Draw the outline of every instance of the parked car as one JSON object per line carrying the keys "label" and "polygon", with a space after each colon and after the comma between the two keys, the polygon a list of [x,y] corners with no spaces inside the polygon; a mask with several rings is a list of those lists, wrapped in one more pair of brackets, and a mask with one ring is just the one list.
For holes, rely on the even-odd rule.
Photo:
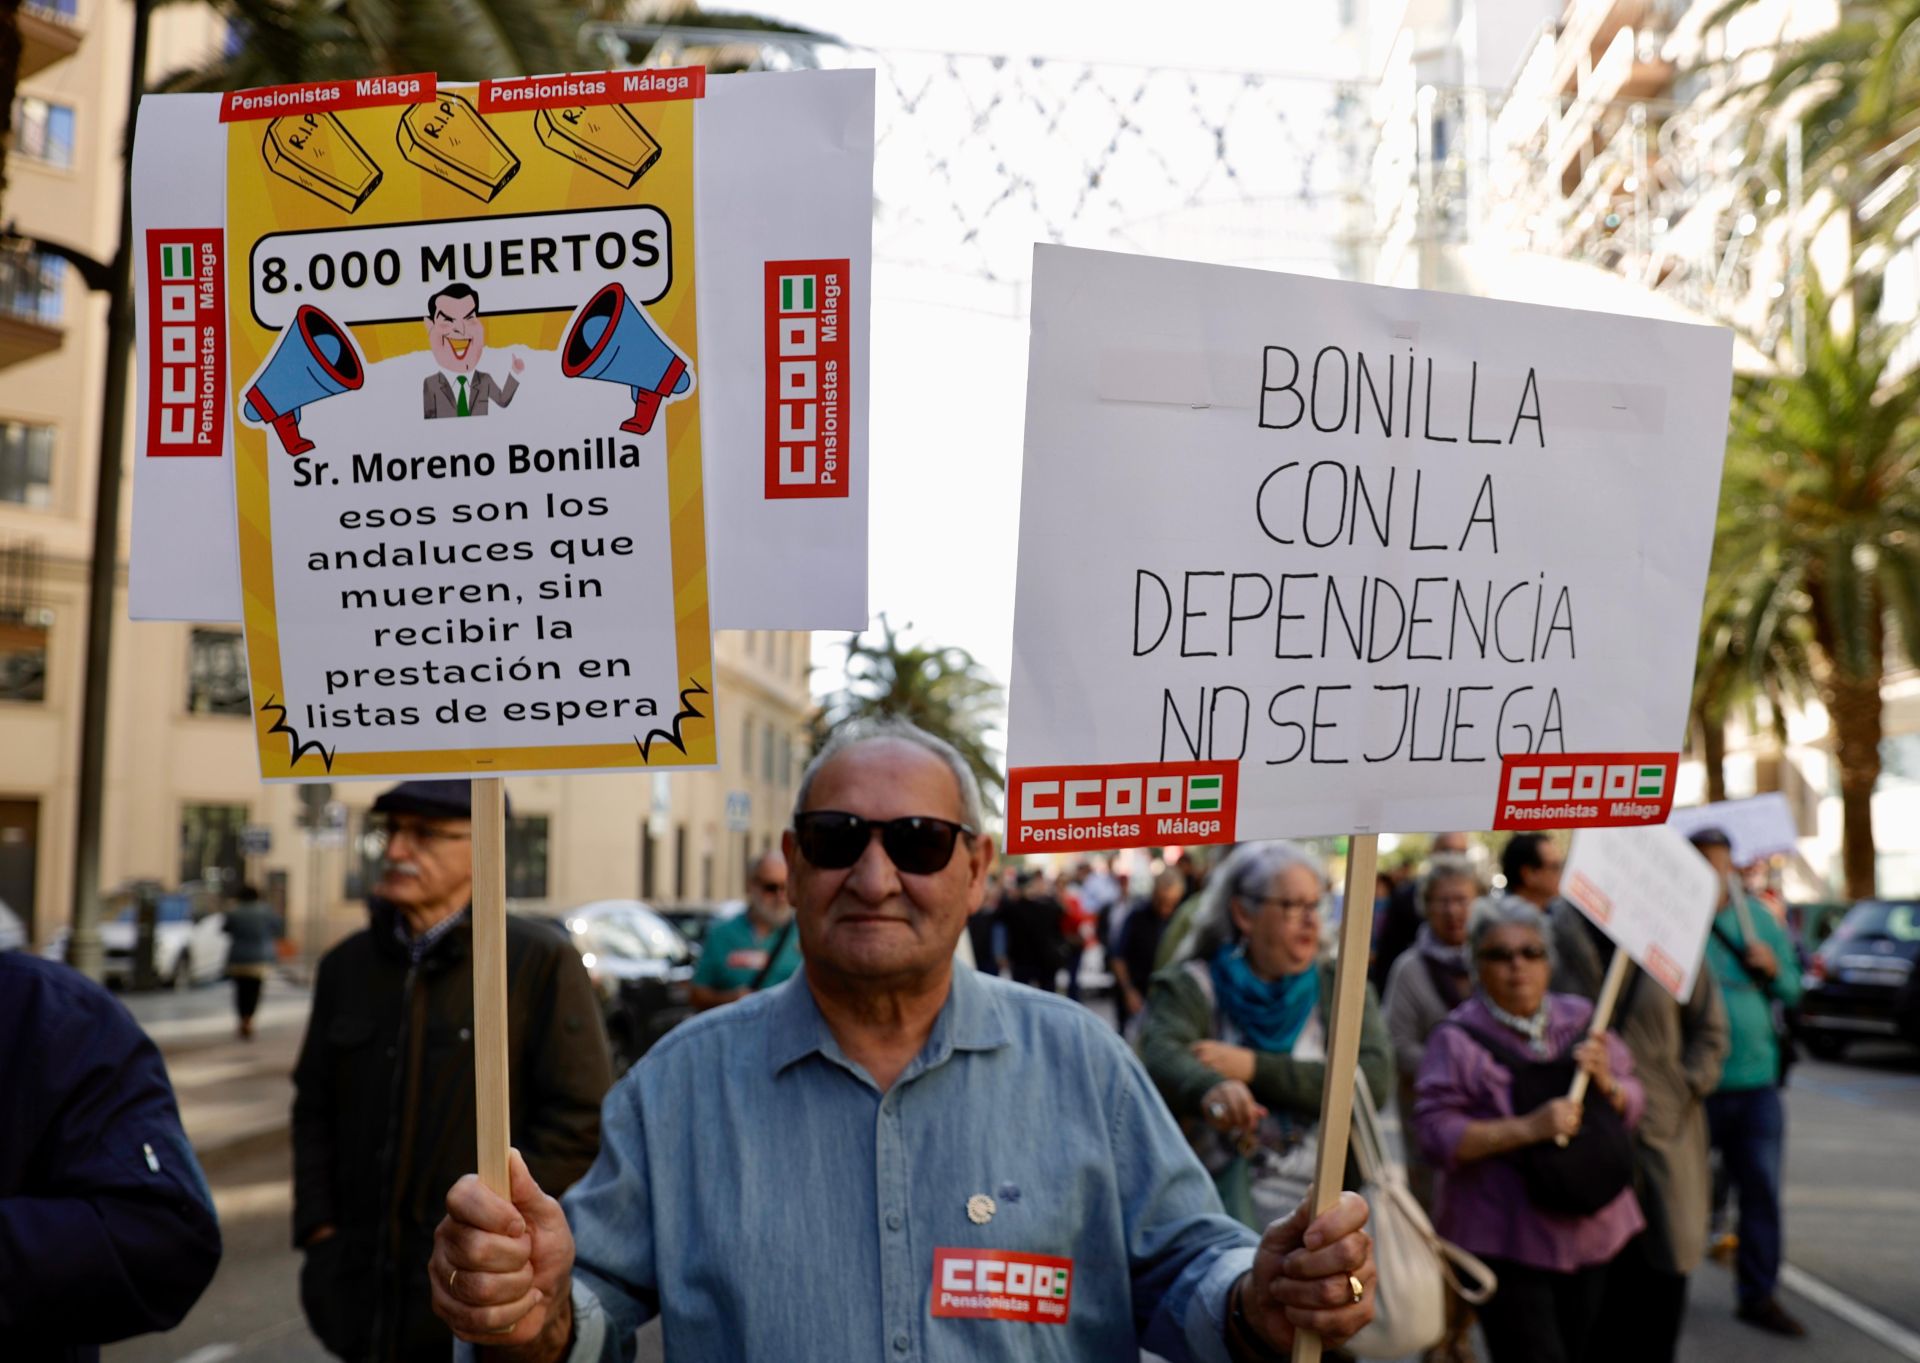
{"label": "parked car", "polygon": [[705,903],[690,903],[660,908],[655,910],[676,929],[689,944],[697,961],[708,933],[714,924],[726,917],[744,911],[744,901],[734,900],[717,904]]}
{"label": "parked car", "polygon": [[684,937],[666,919],[639,900],[608,900],[585,905],[565,914],[565,925],[603,1000],[603,1014],[612,1050],[616,1075],[624,1072],[673,1027],[691,1015],[690,987],[696,955]]}
{"label": "parked car", "polygon": [[1920,960],[1920,901],[1857,901],[1813,955],[1803,979],[1804,991],[1800,1010],[1799,1034],[1811,1053],[1824,1059],[1839,1058],[1851,1040],[1861,1037],[1892,1037],[1920,1044],[1920,992],[1915,977],[1916,960]]}
{"label": "parked car", "polygon": [[[154,941],[154,974],[164,987],[182,989],[220,979],[225,973],[231,941],[224,929],[224,915],[218,912],[196,912],[197,897],[184,889],[157,896]],[[133,958],[139,934],[137,901],[123,901],[117,911],[99,925],[103,956],[103,979],[111,985],[129,986],[133,978]],[[68,960],[70,929],[61,929],[50,941],[43,954],[54,959]]]}

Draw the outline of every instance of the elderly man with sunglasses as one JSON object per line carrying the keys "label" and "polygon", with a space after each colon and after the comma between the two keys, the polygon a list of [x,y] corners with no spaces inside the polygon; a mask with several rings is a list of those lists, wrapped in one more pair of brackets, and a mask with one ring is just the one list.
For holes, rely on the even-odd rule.
{"label": "elderly man with sunglasses", "polygon": [[[470,905],[472,875],[470,783],[463,781],[413,781],[385,791],[373,804],[367,828],[382,852],[380,876],[369,899],[370,925],[333,948],[319,964],[308,1029],[294,1076],[294,1241],[307,1252],[301,1278],[302,1306],[315,1333],[331,1352],[350,1360],[445,1360],[452,1343],[447,1327],[432,1313],[425,1266],[446,1187],[476,1163]],[[517,916],[507,920],[511,1136],[544,1186],[563,1189],[584,1174],[599,1146],[599,1104],[611,1082],[610,1059],[595,994],[578,954],[561,932]]]}
{"label": "elderly man with sunglasses", "polygon": [[1316,1328],[1337,1345],[1372,1317],[1374,1272],[1362,1201],[1349,1193],[1312,1225],[1302,1211],[1257,1236],[1225,1216],[1209,1181],[1134,1058],[1097,1016],[1067,1001],[953,965],[953,950],[983,892],[993,857],[972,773],[949,744],[895,723],[840,732],[804,773],[785,845],[804,966],[787,984],[691,1021],[659,1043],[606,1100],[601,1158],[560,1204],[516,1158],[510,1201],[467,1177],[451,1188],[430,1264],[435,1308],[485,1360],[629,1360],[636,1327],[659,1314],[666,1356],[680,1363],[746,1359],[1003,1360],[1132,1358],[1144,1347],[1175,1361],[1284,1357],[1296,1327]]}

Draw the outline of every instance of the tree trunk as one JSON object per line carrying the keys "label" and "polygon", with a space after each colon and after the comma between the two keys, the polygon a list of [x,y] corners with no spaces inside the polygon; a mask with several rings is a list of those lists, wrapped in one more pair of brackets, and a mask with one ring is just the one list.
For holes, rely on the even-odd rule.
{"label": "tree trunk", "polygon": [[1838,764],[1843,816],[1843,865],[1847,894],[1852,898],[1871,898],[1876,892],[1876,853],[1870,805],[1881,769],[1882,707],[1879,676],[1849,677],[1833,669],[1821,687],[1822,695],[1833,728],[1835,755]]}
{"label": "tree trunk", "polygon": [[1724,718],[1710,713],[1706,707],[1696,709],[1696,723],[1700,732],[1702,760],[1706,777],[1706,798],[1709,803],[1723,802],[1727,797],[1725,776],[1726,738]]}

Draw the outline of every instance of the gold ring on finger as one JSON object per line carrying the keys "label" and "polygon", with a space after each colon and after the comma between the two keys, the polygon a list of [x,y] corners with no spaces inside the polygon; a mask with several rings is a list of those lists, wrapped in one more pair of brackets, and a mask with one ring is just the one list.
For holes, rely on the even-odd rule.
{"label": "gold ring on finger", "polygon": [[1350,1289],[1352,1303],[1357,1304],[1362,1303],[1365,1293],[1365,1284],[1355,1275],[1349,1275],[1348,1282]]}

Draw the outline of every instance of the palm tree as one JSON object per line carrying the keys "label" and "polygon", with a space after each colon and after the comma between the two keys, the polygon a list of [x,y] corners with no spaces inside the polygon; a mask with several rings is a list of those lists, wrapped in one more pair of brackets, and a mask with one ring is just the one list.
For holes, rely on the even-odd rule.
{"label": "palm tree", "polygon": [[[1920,182],[1909,169],[1920,149],[1920,9],[1916,0],[1841,0],[1833,27],[1780,47],[1764,76],[1730,87],[1729,96],[1747,117],[1748,137],[1755,152],[1777,151],[1786,121],[1798,123],[1803,139],[1803,171],[1807,184],[1828,190],[1834,211],[1849,214],[1853,249],[1897,248],[1914,240],[1915,228],[1908,220],[1920,202]],[[1753,1],[1733,0],[1708,22],[1719,23]]]}
{"label": "palm tree", "polygon": [[[1811,694],[1807,680],[1812,674],[1804,619],[1778,614],[1779,598],[1757,602],[1748,591],[1737,564],[1726,562],[1723,546],[1733,543],[1739,533],[1732,529],[1716,536],[1715,561],[1710,569],[1701,624],[1689,722],[1697,740],[1706,776],[1708,802],[1726,800],[1725,764],[1728,721],[1742,713],[1753,729],[1759,701],[1766,700],[1778,743],[1785,748],[1784,719],[1788,702],[1803,703]],[[1724,526],[1744,515],[1746,509],[1723,500],[1719,522]],[[1752,612],[1770,605],[1776,613],[1752,619]]]}
{"label": "palm tree", "polygon": [[1892,373],[1889,362],[1900,333],[1880,320],[1877,284],[1860,281],[1850,324],[1837,327],[1833,306],[1816,281],[1808,280],[1807,356],[1803,372],[1744,381],[1735,401],[1723,498],[1728,509],[1715,552],[1729,571],[1724,589],[1742,626],[1740,644],[1749,658],[1790,647],[1793,630],[1804,627],[1806,643],[1801,679],[1819,696],[1830,718],[1843,807],[1843,865],[1848,894],[1864,898],[1874,893],[1875,857],[1870,801],[1881,770],[1882,685],[1890,649],[1910,660],[1920,658],[1920,371]]}
{"label": "palm tree", "polygon": [[198,65],[167,76],[156,87],[167,91],[208,91],[432,70],[448,81],[547,73],[574,67],[572,35],[579,12],[540,0],[333,0],[214,0],[213,6],[240,40]]}
{"label": "palm tree", "polygon": [[834,728],[852,721],[871,718],[901,718],[952,744],[967,761],[991,801],[991,792],[1004,788],[1004,779],[986,736],[998,729],[1005,693],[965,648],[905,643],[883,613],[880,617],[878,640],[870,639],[865,631],[848,636],[845,686],[826,698],[814,722],[814,751],[818,751]]}

